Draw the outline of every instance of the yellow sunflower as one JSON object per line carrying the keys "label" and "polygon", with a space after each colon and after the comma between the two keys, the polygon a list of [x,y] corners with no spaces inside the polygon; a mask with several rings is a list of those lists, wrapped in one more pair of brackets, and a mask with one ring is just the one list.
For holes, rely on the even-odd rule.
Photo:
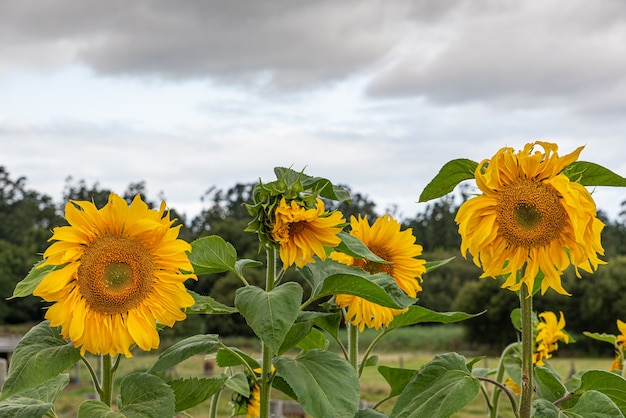
{"label": "yellow sunflower", "polygon": [[[580,278],[579,269],[592,273],[601,264],[606,264],[597,257],[604,254],[599,235],[605,225],[596,217],[596,205],[587,189],[579,183],[572,182],[562,172],[564,168],[576,160],[584,147],[580,147],[573,152],[561,157],[557,153],[557,144],[537,141],[526,145],[522,151],[514,152],[513,148],[502,148],[489,160],[481,161],[475,173],[476,183],[482,194],[463,202],[455,218],[462,238],[461,251],[465,258],[470,251],[476,265],[484,270],[482,277],[508,275],[503,287],[518,291],[524,283],[532,294],[536,277],[540,271],[544,276],[541,285],[542,295],[550,287],[562,294],[569,295],[561,283],[561,274],[571,264]],[[543,148],[544,152],[534,151],[537,146]],[[521,278],[517,278],[517,272],[521,272]]]}
{"label": "yellow sunflower", "polygon": [[192,306],[195,302],[184,286],[184,281],[195,276],[189,273],[193,270],[186,253],[192,249],[187,242],[177,239],[180,226],[172,227],[172,221],[163,201],[158,211],[149,209],[138,194],[129,206],[123,198],[111,193],[107,204],[99,210],[91,201],[71,201],[66,205],[65,216],[70,226],[55,227],[51,241],[56,240],[44,253],[44,265],[60,266],[44,278],[32,294],[54,303],[45,314],[52,327],[61,325],[63,337],[69,340],[84,353],[117,355],[121,353],[131,358],[130,346],[135,344],[145,351],[159,347],[159,337],[156,327],[157,323],[170,326],[186,317],[181,308]]}
{"label": "yellow sunflower", "polygon": [[316,207],[308,209],[300,205],[295,201],[291,201],[289,205],[283,197],[275,212],[275,218],[272,229],[272,237],[280,246],[280,257],[284,267],[288,267],[295,263],[299,267],[303,267],[306,263],[314,262],[313,255],[317,256],[322,260],[326,259],[325,247],[334,247],[342,241],[337,235],[342,229],[340,225],[346,221],[340,211],[334,211],[330,213],[324,211],[324,202],[320,199],[316,199]]}
{"label": "yellow sunflower", "polygon": [[[375,255],[392,264],[384,264],[356,258],[337,252],[331,253],[331,258],[345,264],[359,267],[371,273],[377,273],[384,272],[393,278],[397,284],[407,295],[414,297],[422,289],[420,284],[422,275],[426,270],[424,260],[414,258],[422,255],[422,247],[415,243],[415,238],[411,228],[401,231],[401,225],[390,214],[379,217],[371,227],[366,217],[351,217],[351,229],[350,234],[362,241]],[[347,308],[346,315],[346,321],[358,326],[361,333],[365,327],[378,329],[389,324],[395,316],[407,310],[395,309],[381,306],[360,297],[343,294],[339,294],[334,296],[336,305],[341,308]]]}
{"label": "yellow sunflower", "polygon": [[541,320],[536,328],[537,334],[535,342],[535,348],[533,356],[533,363],[539,366],[544,366],[544,359],[548,359],[552,357],[551,353],[557,350],[559,339],[569,344],[569,335],[563,331],[565,324],[565,320],[562,311],[558,320],[556,316],[553,312],[547,311],[538,315]]}
{"label": "yellow sunflower", "polygon": [[616,337],[616,344],[619,346],[626,348],[626,337],[626,323],[618,319],[617,321],[617,325],[620,332],[620,333],[621,334]]}
{"label": "yellow sunflower", "polygon": [[247,401],[247,407],[246,418],[256,418],[260,416],[260,389],[259,385],[255,384],[251,390],[250,397]]}

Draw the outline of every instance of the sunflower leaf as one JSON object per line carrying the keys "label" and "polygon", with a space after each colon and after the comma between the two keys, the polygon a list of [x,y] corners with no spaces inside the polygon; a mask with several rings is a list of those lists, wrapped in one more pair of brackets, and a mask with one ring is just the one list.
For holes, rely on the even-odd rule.
{"label": "sunflower leaf", "polygon": [[447,163],[441,168],[439,172],[423,190],[419,198],[419,202],[426,202],[443,196],[450,192],[462,181],[474,178],[476,169],[479,164],[469,159],[455,159]]}
{"label": "sunflower leaf", "polygon": [[612,400],[622,413],[626,415],[626,379],[611,372],[599,370],[590,370],[585,372],[581,375],[579,387],[574,392],[575,395],[563,402],[562,406],[569,409],[575,403],[579,402],[579,398],[582,399],[582,395],[590,391],[597,391],[602,393],[607,396]]}
{"label": "sunflower leaf", "polygon": [[413,305],[408,308],[408,311],[396,316],[389,325],[388,329],[393,329],[405,326],[413,325],[421,323],[441,323],[445,324],[462,321],[476,317],[487,311],[485,311],[475,314],[471,314],[463,312],[437,312],[417,305]]}
{"label": "sunflower leaf", "polygon": [[23,297],[31,295],[34,290],[49,273],[58,268],[62,268],[64,266],[59,266],[47,265],[40,267],[44,260],[41,260],[33,266],[25,278],[18,282],[14,289],[13,294],[8,300],[19,297]]}
{"label": "sunflower leaf", "polygon": [[16,417],[43,416],[48,410],[52,409],[55,401],[69,382],[69,375],[65,372],[51,378],[34,388],[30,389],[8,398],[0,402],[0,417]]}
{"label": "sunflower leaf", "polygon": [[593,333],[585,331],[583,334],[584,335],[595,340],[601,341],[609,343],[616,346],[617,338],[615,335],[604,333]]}
{"label": "sunflower leaf", "polygon": [[261,340],[275,353],[279,352],[281,346],[288,332],[297,319],[302,299],[303,289],[297,282],[287,282],[275,288],[268,292],[256,286],[247,286],[237,289],[235,297],[235,306],[240,312],[250,327]]}
{"label": "sunflower leaf", "polygon": [[402,309],[413,304],[417,299],[410,297],[399,288],[393,278],[383,273],[371,274],[367,271],[330,260],[322,262],[310,263],[300,270],[301,274],[310,285],[312,289],[312,298],[317,299],[337,294],[345,294],[358,296],[382,306],[398,309]]}
{"label": "sunflower leaf", "polygon": [[7,378],[3,386],[3,390],[0,396],[0,400],[35,388],[52,378],[57,376],[75,364],[80,358],[80,350],[65,341],[60,335],[57,329],[50,327],[48,321],[43,321],[31,329],[20,341],[17,345],[12,356]]}
{"label": "sunflower leaf", "polygon": [[154,373],[163,372],[196,354],[205,353],[211,350],[219,344],[219,336],[211,334],[204,335],[195,335],[184,339],[176,343],[162,352],[156,362],[147,372]]}
{"label": "sunflower leaf", "polygon": [[343,201],[350,200],[350,193],[341,187],[333,185],[328,179],[318,177],[314,177],[307,175],[302,172],[297,172],[291,169],[282,167],[274,167],[274,173],[279,181],[284,181],[288,188],[299,182],[301,183],[303,190],[335,201]]}
{"label": "sunflower leaf", "polygon": [[213,395],[221,390],[228,377],[224,376],[219,378],[190,378],[173,380],[168,383],[174,392],[176,401],[175,406],[175,412],[177,413],[193,407],[203,402]]}
{"label": "sunflower leaf", "polygon": [[119,405],[120,413],[129,418],[134,417],[157,418],[174,416],[175,410],[175,396],[174,392],[163,380],[158,377],[145,372],[134,372],[126,376],[122,381],[120,387],[120,398]]}
{"label": "sunflower leaf", "polygon": [[336,248],[336,250],[355,258],[360,258],[383,264],[391,264],[391,263],[379,257],[375,254],[363,243],[357,238],[345,232],[341,232],[337,235],[341,240],[340,244]]}
{"label": "sunflower leaf", "polygon": [[308,321],[304,322],[298,322],[294,323],[287,333],[284,340],[276,354],[280,355],[295,347],[295,346],[311,332],[313,325],[313,321]]}
{"label": "sunflower leaf", "polygon": [[247,364],[251,369],[259,368],[260,364],[254,359],[243,352],[239,349],[234,347],[229,347],[227,348],[221,348],[217,351],[216,356],[216,361],[217,365],[224,368],[227,367],[237,366]]}
{"label": "sunflower leaf", "polygon": [[295,358],[281,357],[276,360],[275,365],[278,374],[289,385],[301,406],[308,415],[319,417],[324,416],[330,416],[338,418],[353,418],[358,409],[359,403],[359,381],[354,368],[343,358],[334,353],[321,350],[311,350]]}
{"label": "sunflower leaf", "polygon": [[231,314],[237,312],[236,308],[225,305],[218,302],[210,296],[204,296],[190,290],[186,291],[194,298],[195,302],[193,306],[186,308],[185,313],[188,314]]}
{"label": "sunflower leaf", "polygon": [[214,235],[197,239],[191,243],[192,250],[189,255],[189,259],[194,268],[194,272],[198,275],[216,273],[227,271],[236,271],[237,254],[235,248],[229,243],[219,236]]}
{"label": "sunflower leaf", "polygon": [[391,389],[389,397],[394,397],[399,395],[410,381],[416,372],[416,370],[405,369],[401,368],[393,368],[386,366],[379,366],[378,371],[388,383]]}
{"label": "sunflower leaf", "polygon": [[425,263],[426,273],[430,272],[448,263],[454,259],[456,257],[452,257],[443,260],[429,261]]}
{"label": "sunflower leaf", "polygon": [[129,418],[125,414],[113,411],[110,406],[100,401],[92,400],[88,400],[81,403],[78,410],[77,418]]}
{"label": "sunflower leaf", "polygon": [[448,417],[462,408],[476,397],[480,390],[480,383],[476,377],[472,376],[466,365],[464,358],[456,353],[447,353],[436,357],[417,371],[399,396],[391,414],[390,418],[437,418]]}
{"label": "sunflower leaf", "polygon": [[623,177],[600,165],[594,163],[582,161],[576,161],[565,168],[564,173],[570,180],[575,181],[585,186],[613,186],[622,187],[626,186],[626,178]]}

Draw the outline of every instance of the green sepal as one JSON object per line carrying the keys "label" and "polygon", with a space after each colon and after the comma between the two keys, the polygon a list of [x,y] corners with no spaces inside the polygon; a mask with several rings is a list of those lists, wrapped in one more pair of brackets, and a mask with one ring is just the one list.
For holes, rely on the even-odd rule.
{"label": "green sepal", "polygon": [[419,202],[426,202],[443,196],[450,192],[462,181],[474,178],[478,163],[468,159],[455,159],[445,164],[438,173],[423,190],[419,198]]}
{"label": "green sepal", "polygon": [[52,265],[46,265],[42,266],[45,260],[41,260],[34,265],[29,272],[26,277],[16,284],[12,296],[8,300],[19,297],[23,297],[31,295],[33,292],[41,282],[48,274],[57,269],[63,268],[65,265],[56,266]]}

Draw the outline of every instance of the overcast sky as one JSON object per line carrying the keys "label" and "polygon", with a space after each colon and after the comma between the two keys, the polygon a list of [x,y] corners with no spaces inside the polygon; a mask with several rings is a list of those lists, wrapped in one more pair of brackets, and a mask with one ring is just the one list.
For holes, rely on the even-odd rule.
{"label": "overcast sky", "polygon": [[[212,185],[224,189],[239,183],[273,180],[273,166],[286,166],[348,186],[377,202],[379,211],[397,203],[400,216],[411,217],[426,207],[416,203],[420,192],[445,162],[459,157],[482,161],[504,146],[520,147],[537,139],[558,143],[562,155],[586,144],[580,159],[598,163],[626,176],[626,3],[622,0],[365,0],[317,1],[275,0],[94,1],[76,0],[4,0],[0,2],[0,162],[14,178],[25,176],[29,187],[59,200],[68,175],[122,193],[131,182],[145,181],[151,200],[162,194],[170,206],[193,217],[203,207],[200,198]],[[601,187],[593,192],[599,208],[616,218],[626,190]]]}

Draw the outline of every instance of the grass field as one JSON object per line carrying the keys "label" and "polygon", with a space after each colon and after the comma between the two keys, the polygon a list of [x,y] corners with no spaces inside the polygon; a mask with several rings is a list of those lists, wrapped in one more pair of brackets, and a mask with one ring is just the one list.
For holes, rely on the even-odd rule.
{"label": "grass field", "polygon": [[[397,333],[393,333],[379,345],[375,352],[379,358],[379,363],[391,367],[402,367],[415,370],[432,359],[435,354],[454,351],[464,354],[468,360],[473,358],[473,353],[464,350],[462,327],[448,325],[444,327],[418,327],[399,329]],[[93,397],[94,393],[86,367],[81,364],[69,372],[74,377],[79,379],[69,385],[55,404],[56,411],[59,418],[72,418],[76,416],[76,409],[83,400]],[[567,358],[559,356],[558,351],[550,363],[561,376],[568,376],[573,366],[576,370],[597,369],[606,369],[612,359]],[[373,404],[385,397],[389,389],[385,381],[378,373],[375,367],[368,367],[361,378],[362,399]],[[118,380],[130,371],[144,370],[151,366],[157,357],[157,353],[137,353],[131,360],[122,360],[118,374]],[[204,376],[205,355],[195,355],[177,366],[171,373],[177,377]],[[456,414],[453,418],[470,418],[487,416],[483,396],[479,394],[473,402]],[[181,415],[181,417],[208,418],[208,401],[188,411],[188,415]],[[219,417],[230,417],[229,402],[232,392],[224,391],[221,395]],[[225,341],[228,345],[247,346],[245,351],[258,358],[256,347],[247,340],[239,339],[232,341]],[[500,400],[500,417],[506,418],[514,417],[504,396]],[[497,358],[487,357],[479,362],[476,367],[496,368]],[[374,336],[366,332],[361,338],[361,348],[365,348]],[[393,400],[382,405],[381,412],[389,413],[393,405]],[[214,371],[214,375],[229,371],[218,369]],[[277,393],[273,397],[285,397],[281,394]]]}

